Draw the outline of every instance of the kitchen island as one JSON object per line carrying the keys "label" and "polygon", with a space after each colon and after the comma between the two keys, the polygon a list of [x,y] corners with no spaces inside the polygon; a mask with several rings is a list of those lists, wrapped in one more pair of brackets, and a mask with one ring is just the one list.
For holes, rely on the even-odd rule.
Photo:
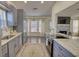
{"label": "kitchen island", "polygon": [[[47,35],[46,38],[46,46],[51,46],[50,50],[52,48],[51,52],[52,51],[51,53],[50,53],[52,57],[79,57],[79,38],[78,37],[76,38],[72,38],[72,37],[65,34],[57,33],[55,33],[55,35],[52,34]],[[65,37],[67,38],[56,38],[53,36],[58,35],[60,35]],[[51,43],[50,45],[48,44]],[[53,44],[53,45],[52,46],[52,44]]]}
{"label": "kitchen island", "polygon": [[16,33],[13,37],[6,39],[2,39],[1,41],[1,45],[2,49],[1,47],[2,52],[1,50],[2,54],[2,57],[15,57],[17,53],[22,46],[22,33]]}
{"label": "kitchen island", "polygon": [[[78,57],[79,57],[79,40],[77,39],[54,39],[54,43],[53,44],[55,49],[53,50],[55,54],[56,53],[57,54],[56,51],[57,53],[56,49],[59,49],[57,50],[61,49],[62,51],[62,53],[58,53],[60,54],[57,56],[61,56],[59,55],[62,54],[61,57],[75,57],[73,56]],[[58,50],[58,52],[59,52],[59,51]],[[61,52],[61,51],[60,50],[60,52]],[[68,53],[69,53],[69,54],[68,55]],[[55,56],[56,56],[56,55],[55,55]]]}

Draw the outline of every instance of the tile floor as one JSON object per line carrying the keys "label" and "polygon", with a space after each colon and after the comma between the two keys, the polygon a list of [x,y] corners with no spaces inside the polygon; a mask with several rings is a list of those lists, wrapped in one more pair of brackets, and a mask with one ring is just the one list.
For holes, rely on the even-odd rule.
{"label": "tile floor", "polygon": [[45,45],[45,41],[44,43],[45,40],[41,38],[40,38],[30,37],[32,38],[28,38],[28,40],[26,44],[25,43],[21,50],[17,53],[17,57],[49,57],[49,55]]}
{"label": "tile floor", "polygon": [[28,43],[41,43],[45,44],[45,39],[42,37],[43,38],[39,37],[28,37],[27,42]]}

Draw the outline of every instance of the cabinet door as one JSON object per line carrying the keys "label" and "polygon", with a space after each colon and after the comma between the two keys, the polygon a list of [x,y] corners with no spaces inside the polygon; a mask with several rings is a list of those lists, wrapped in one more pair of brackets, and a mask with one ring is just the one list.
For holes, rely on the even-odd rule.
{"label": "cabinet door", "polygon": [[20,35],[18,41],[19,39],[19,48],[23,47],[22,46],[22,35]]}
{"label": "cabinet door", "polygon": [[17,37],[16,36],[15,43],[15,52],[17,55],[18,50],[21,48],[22,44],[22,39],[21,35]]}
{"label": "cabinet door", "polygon": [[11,57],[15,57],[16,53],[15,55],[15,41],[13,40],[12,39],[9,43],[9,56]]}
{"label": "cabinet door", "polygon": [[27,34],[25,33],[23,33],[23,43],[24,45],[27,41]]}
{"label": "cabinet door", "polygon": [[62,46],[56,42],[54,40],[54,51],[53,55],[55,56],[62,57],[73,57],[75,56]]}
{"label": "cabinet door", "polygon": [[55,46],[53,48],[53,55],[54,57],[58,57],[58,54],[59,52]]}
{"label": "cabinet door", "polygon": [[6,44],[2,46],[2,56],[4,57],[8,57],[8,51],[7,44]]}
{"label": "cabinet door", "polygon": [[1,47],[2,48],[0,45],[0,58],[2,55]]}
{"label": "cabinet door", "polygon": [[73,57],[75,56],[66,49],[64,47],[57,43],[58,44],[58,48],[59,48],[61,54],[60,55],[60,56],[65,57]]}
{"label": "cabinet door", "polygon": [[14,40],[15,40],[15,45],[14,43],[15,47],[15,52],[16,54],[19,48],[19,41],[17,36]]}
{"label": "cabinet door", "polygon": [[74,55],[67,50],[65,49],[63,53],[62,51],[62,53],[64,57],[76,57]]}
{"label": "cabinet door", "polygon": [[54,43],[53,46],[54,44],[53,49],[53,56],[56,57],[60,57],[59,52],[60,54],[60,51],[57,44],[56,43],[55,41]]}

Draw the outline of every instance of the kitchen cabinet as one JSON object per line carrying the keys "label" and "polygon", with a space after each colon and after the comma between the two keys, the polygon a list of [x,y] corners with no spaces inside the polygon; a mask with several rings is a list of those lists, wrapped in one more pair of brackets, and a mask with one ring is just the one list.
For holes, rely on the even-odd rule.
{"label": "kitchen cabinet", "polygon": [[[1,51],[1,38],[0,41],[0,56],[2,56]],[[1,32],[1,26],[0,29],[0,39],[2,34],[1,35],[2,30]]]}
{"label": "kitchen cabinet", "polygon": [[19,48],[19,41],[17,36],[14,40],[15,40],[15,45],[14,50],[15,48],[15,54],[16,54]]}
{"label": "kitchen cabinet", "polygon": [[63,47],[58,43],[55,41],[53,43],[53,56],[56,57],[74,57],[74,55],[68,51],[68,50]]}
{"label": "kitchen cabinet", "polygon": [[15,35],[15,36],[4,41],[5,40],[1,41],[2,43],[1,42],[0,52],[0,56],[5,57],[15,57],[16,56],[18,51],[21,49],[22,45],[22,33],[19,33]]}
{"label": "kitchen cabinet", "polygon": [[19,35],[12,40],[8,43],[9,49],[9,57],[15,57],[18,51],[22,46],[22,35],[21,34]]}
{"label": "kitchen cabinet", "polygon": [[2,49],[2,57],[8,57],[8,51],[7,44],[3,45],[1,51]]}
{"label": "kitchen cabinet", "polygon": [[16,48],[15,40],[11,40],[8,44],[9,48],[9,57],[15,57],[16,53],[15,55],[15,46]]}
{"label": "kitchen cabinet", "polygon": [[19,40],[18,38],[19,42],[19,50],[22,46],[22,34],[18,36]]}
{"label": "kitchen cabinet", "polygon": [[16,36],[15,43],[16,46],[15,47],[15,51],[16,55],[18,51],[22,46],[22,36],[21,35],[17,37]]}
{"label": "kitchen cabinet", "polygon": [[22,42],[24,45],[27,41],[27,33],[25,31],[23,34],[23,40]]}
{"label": "kitchen cabinet", "polygon": [[1,47],[2,48],[0,45],[0,58],[2,55]]}

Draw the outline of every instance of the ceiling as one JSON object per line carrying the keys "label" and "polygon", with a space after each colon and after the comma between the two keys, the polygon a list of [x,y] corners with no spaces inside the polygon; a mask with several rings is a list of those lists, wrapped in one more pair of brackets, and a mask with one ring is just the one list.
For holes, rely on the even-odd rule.
{"label": "ceiling", "polygon": [[12,3],[17,7],[15,8],[19,9],[23,8],[24,10],[25,16],[50,16],[52,13],[52,8],[55,2],[53,1],[44,1],[44,3],[41,3],[41,1],[29,1],[26,3],[25,3],[22,1],[12,1]]}
{"label": "ceiling", "polygon": [[59,16],[73,16],[78,15],[79,17],[79,2],[77,3],[72,6],[71,6],[68,8],[62,11],[57,14]]}

